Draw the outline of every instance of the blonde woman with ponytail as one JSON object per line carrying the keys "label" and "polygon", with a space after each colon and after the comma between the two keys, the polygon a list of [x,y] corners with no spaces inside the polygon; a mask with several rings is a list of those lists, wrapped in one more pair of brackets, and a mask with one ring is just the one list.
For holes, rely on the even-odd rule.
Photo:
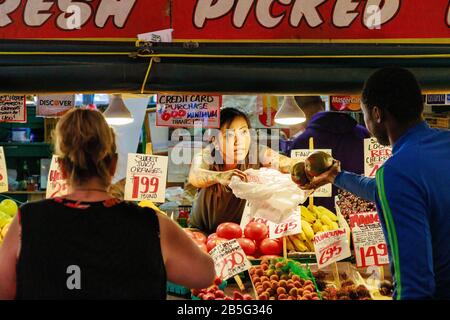
{"label": "blonde woman with ponytail", "polygon": [[148,208],[140,208],[136,204],[122,201],[111,196],[108,192],[117,164],[117,153],[114,132],[108,125],[100,112],[86,109],[77,109],[69,112],[59,120],[54,134],[55,152],[59,157],[63,175],[67,179],[69,190],[68,196],[28,203],[22,206],[12,224],[0,250],[0,299],[166,299],[166,280],[192,288],[203,288],[212,284],[215,274],[212,260],[209,255],[201,251],[180,227],[167,218]]}

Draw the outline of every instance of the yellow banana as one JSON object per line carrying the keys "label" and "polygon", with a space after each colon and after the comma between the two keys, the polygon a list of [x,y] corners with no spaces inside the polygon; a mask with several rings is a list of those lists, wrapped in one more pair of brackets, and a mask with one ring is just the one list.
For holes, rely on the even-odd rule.
{"label": "yellow banana", "polygon": [[303,231],[302,233],[301,233],[298,235],[297,236],[301,239],[299,240],[306,241],[306,237]]}
{"label": "yellow banana", "polygon": [[330,231],[331,230],[329,226],[327,225],[322,225],[323,231],[323,232]]}
{"label": "yellow banana", "polygon": [[309,212],[310,211],[318,220],[322,214],[317,208],[317,207],[313,205],[309,205],[308,208]]}
{"label": "yellow banana", "polygon": [[323,224],[325,224],[329,226],[330,230],[335,230],[339,228],[338,224],[330,219],[327,215],[323,214],[320,219],[321,220]]}
{"label": "yellow banana", "polygon": [[308,248],[309,253],[310,252],[314,252],[315,250],[313,242],[307,239],[305,242],[305,244]]}
{"label": "yellow banana", "polygon": [[311,224],[313,224],[315,222],[316,218],[313,213],[310,212],[305,206],[301,206],[301,215],[304,220]]}
{"label": "yellow banana", "polygon": [[286,240],[286,244],[288,252],[295,252],[296,250],[289,236],[288,238],[287,236]]}
{"label": "yellow banana", "polygon": [[312,227],[315,234],[316,234],[323,231],[323,227],[321,222],[320,220],[316,220],[316,221],[313,225]]}
{"label": "yellow banana", "polygon": [[337,222],[338,220],[337,215],[332,212],[326,208],[322,206],[318,206],[317,208],[319,212],[320,212],[325,215],[329,217],[332,221]]}
{"label": "yellow banana", "polygon": [[306,238],[311,240],[312,239],[314,238],[314,234],[313,229],[312,229],[310,224],[304,220],[301,221],[302,229],[302,230],[305,234]]}
{"label": "yellow banana", "polygon": [[292,237],[291,240],[296,250],[297,251],[301,252],[305,252],[309,250],[308,249],[302,241],[297,237]]}

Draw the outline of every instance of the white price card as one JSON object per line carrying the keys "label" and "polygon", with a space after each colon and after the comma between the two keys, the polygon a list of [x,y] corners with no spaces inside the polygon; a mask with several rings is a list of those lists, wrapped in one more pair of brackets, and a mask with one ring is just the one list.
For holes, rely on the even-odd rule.
{"label": "white price card", "polygon": [[[327,153],[331,155],[332,157],[332,150],[330,149],[316,149],[312,150],[308,149],[295,149],[291,151],[291,158],[297,160],[304,162],[307,157],[312,153],[318,151],[322,151]],[[327,184],[317,189],[312,195],[312,196],[317,197],[332,197],[332,186],[331,184]]]}
{"label": "white price card", "polygon": [[340,261],[347,258],[351,256],[350,248],[345,228],[319,233],[315,235],[314,239],[314,243],[315,251],[317,262],[319,268],[323,268],[332,263]]}
{"label": "white price card", "polygon": [[4,152],[3,147],[0,147],[0,193],[9,191],[8,190],[8,180],[6,164]]}
{"label": "white price card", "polygon": [[280,238],[291,235],[299,234],[302,232],[301,225],[301,218],[300,207],[293,210],[291,215],[279,223],[274,223],[269,221],[269,239],[275,239]]}
{"label": "white price card", "polygon": [[358,267],[381,266],[389,263],[387,245],[377,212],[367,212],[363,213],[350,214],[350,226],[353,240],[356,265]]}
{"label": "white price card", "polygon": [[159,156],[143,154],[133,154],[128,154],[127,171],[125,189],[125,200],[132,201],[137,201],[148,200],[161,203],[165,201],[165,193],[167,176],[168,158],[167,156]]}
{"label": "white price card", "polygon": [[59,197],[67,195],[68,191],[68,186],[67,181],[63,177],[58,158],[59,156],[53,155],[50,167],[48,176],[46,194],[46,198],[52,198]]}
{"label": "white price card", "polygon": [[302,232],[301,225],[301,220],[300,207],[293,210],[291,215],[287,216],[284,220],[279,223],[275,223],[267,219],[254,215],[251,211],[251,206],[247,203],[245,208],[243,214],[240,225],[242,230],[251,222],[255,222],[265,224],[269,231],[269,239],[275,239],[284,237],[290,235],[300,234]]}
{"label": "white price card", "polygon": [[377,171],[392,154],[392,148],[387,146],[383,146],[379,144],[376,138],[368,138],[364,140],[364,175],[368,177],[375,177]]}
{"label": "white price card", "polygon": [[251,264],[247,258],[245,253],[241,247],[236,239],[235,239],[222,243],[213,248],[210,252],[210,254],[214,261],[215,265],[216,274],[221,280],[226,280],[247,270],[251,269]]}

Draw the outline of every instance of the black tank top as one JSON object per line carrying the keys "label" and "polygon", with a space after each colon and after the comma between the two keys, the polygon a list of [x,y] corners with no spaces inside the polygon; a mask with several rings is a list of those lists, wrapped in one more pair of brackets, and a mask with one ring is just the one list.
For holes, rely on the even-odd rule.
{"label": "black tank top", "polygon": [[17,266],[17,299],[156,299],[161,300],[166,299],[166,274],[161,251],[159,233],[159,222],[154,210],[139,207],[133,203],[124,202],[114,199],[102,202],[78,202],[57,198],[24,204],[20,209],[20,221],[22,229],[21,248]]}

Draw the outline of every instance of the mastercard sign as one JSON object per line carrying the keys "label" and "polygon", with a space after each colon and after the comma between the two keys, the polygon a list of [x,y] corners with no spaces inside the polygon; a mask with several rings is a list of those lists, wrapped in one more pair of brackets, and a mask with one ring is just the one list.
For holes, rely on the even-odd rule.
{"label": "mastercard sign", "polygon": [[331,96],[330,100],[331,102],[331,109],[337,111],[360,111],[361,109],[360,105],[361,99],[360,101],[360,96]]}

